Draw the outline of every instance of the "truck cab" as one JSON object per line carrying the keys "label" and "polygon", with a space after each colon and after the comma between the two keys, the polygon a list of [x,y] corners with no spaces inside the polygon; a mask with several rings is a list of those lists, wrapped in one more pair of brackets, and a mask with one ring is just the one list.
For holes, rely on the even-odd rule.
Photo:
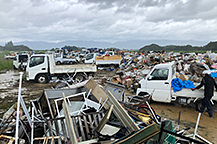
{"label": "truck cab", "polygon": [[[49,62],[48,64],[49,60],[48,55],[44,54],[35,54],[37,55],[32,55],[27,66],[27,75],[26,77],[28,81],[31,80],[35,80],[40,83],[47,82],[48,80],[48,76],[47,76],[49,68]],[[32,72],[29,72],[30,71]],[[39,74],[41,75],[38,75]]]}
{"label": "truck cab", "polygon": [[141,86],[142,87],[137,89],[137,94],[141,93],[139,92],[144,92],[151,93],[154,91],[152,98],[154,101],[165,102],[171,102],[172,97],[171,94],[172,89],[171,88],[171,80],[176,77],[175,76],[176,68],[174,63],[169,63],[165,64],[161,64],[157,65],[150,71],[148,75],[139,82]]}
{"label": "truck cab", "polygon": [[95,53],[91,53],[87,55],[85,59],[85,64],[89,64],[96,63],[96,56],[100,56],[100,54]]}

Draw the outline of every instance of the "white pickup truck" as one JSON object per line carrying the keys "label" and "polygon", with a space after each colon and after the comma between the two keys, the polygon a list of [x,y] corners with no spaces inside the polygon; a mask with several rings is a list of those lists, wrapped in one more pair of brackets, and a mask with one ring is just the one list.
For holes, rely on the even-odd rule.
{"label": "white pickup truck", "polygon": [[83,64],[69,65],[56,65],[55,62],[53,55],[43,54],[34,54],[36,55],[32,55],[27,65],[26,72],[27,76],[26,77],[28,81],[30,80],[34,80],[39,83],[46,83],[54,78],[61,78],[68,77],[67,73],[68,74],[73,75],[75,79],[80,79],[81,82],[83,80],[87,77],[85,76],[93,75],[96,71],[97,73],[97,69],[96,65],[87,65]]}
{"label": "white pickup truck", "polygon": [[[175,101],[179,103],[189,104],[198,100],[202,99],[204,96],[204,92],[203,87],[194,91],[190,89],[184,88],[180,91],[174,92],[173,88],[171,86],[171,82],[175,77],[176,79],[176,67],[174,63],[167,63],[165,64],[159,64],[153,67],[152,69],[146,77],[139,81],[139,87],[141,87],[137,89],[137,94],[138,96],[140,92],[143,92],[143,94],[149,93],[150,95],[153,91],[152,99],[153,101],[171,103],[169,102]],[[212,99],[213,101],[217,101],[217,93],[215,90],[213,98]],[[196,86],[200,83],[196,83],[198,84],[193,84]]]}
{"label": "white pickup truck", "polygon": [[120,66],[122,58],[122,57],[117,55],[107,56],[100,56],[99,54],[95,53],[91,53],[87,55],[85,59],[85,64],[90,64],[94,63],[98,66],[96,67],[101,67],[105,68],[114,69]]}
{"label": "white pickup truck", "polygon": [[76,64],[77,62],[77,60],[75,58],[69,57],[64,56],[63,53],[60,53],[55,55],[55,60],[56,64],[60,65],[61,64]]}

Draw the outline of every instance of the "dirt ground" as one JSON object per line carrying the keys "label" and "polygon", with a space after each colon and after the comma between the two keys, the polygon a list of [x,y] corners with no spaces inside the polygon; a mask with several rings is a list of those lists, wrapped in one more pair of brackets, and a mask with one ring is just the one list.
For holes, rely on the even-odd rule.
{"label": "dirt ground", "polygon": [[[174,122],[174,126],[177,126],[178,124],[179,111],[181,112],[180,121],[180,127],[179,125],[180,130],[190,127],[190,131],[189,129],[185,134],[193,134],[194,132],[198,116],[198,112],[194,110],[196,109],[194,108],[189,106],[185,106],[177,104],[173,104],[161,103],[152,102],[150,105],[154,108],[157,113],[157,114],[161,116],[162,120],[167,119],[169,119],[173,121]],[[202,113],[201,117],[200,118],[197,134],[201,136],[209,141],[213,143],[217,143],[217,136],[216,138],[217,130],[217,124],[216,126],[217,120],[217,105],[213,106],[213,118],[211,118],[209,117],[207,112]]]}
{"label": "dirt ground", "polygon": [[[167,119],[173,120],[174,126],[177,126],[178,122],[177,122],[179,114],[179,110],[181,112],[181,116],[180,129],[181,130],[185,128],[190,127],[190,130],[187,131],[186,134],[193,134],[197,119],[198,114],[199,113],[195,111],[195,108],[188,106],[184,106],[177,104],[171,104],[163,103],[151,102],[150,104],[155,110],[158,115],[161,116],[162,120]],[[209,118],[207,112],[204,112],[201,116],[197,133],[199,135],[213,143],[217,143],[217,136],[216,138],[217,130],[217,105],[213,107],[214,118]],[[19,74],[15,73],[16,78],[14,78],[15,82],[10,81],[10,85],[5,84],[3,85],[8,87],[6,88],[0,85],[0,94],[5,96],[0,98],[0,109],[1,115],[15,102],[17,101],[18,90],[19,84],[18,82],[19,78]],[[24,80],[22,84],[22,95],[25,101],[26,101],[40,97],[44,89],[50,89],[54,86],[57,85],[52,83],[44,84],[40,84],[32,82],[28,82]],[[1,76],[0,79],[4,79]],[[4,82],[0,81],[0,84]],[[105,73],[101,73],[102,75]]]}

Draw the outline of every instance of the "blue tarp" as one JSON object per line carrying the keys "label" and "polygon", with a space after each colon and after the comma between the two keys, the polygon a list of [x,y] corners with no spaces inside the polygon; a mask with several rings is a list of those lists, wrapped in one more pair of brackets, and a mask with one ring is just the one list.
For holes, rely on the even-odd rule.
{"label": "blue tarp", "polygon": [[173,87],[174,92],[180,91],[184,88],[188,88],[191,89],[195,87],[193,83],[194,82],[192,82],[189,80],[185,80],[183,81],[179,78],[174,78],[171,82],[172,87]]}
{"label": "blue tarp", "polygon": [[188,80],[184,80],[183,83],[184,83],[184,87],[182,88],[186,88],[190,89],[195,88],[195,87],[192,81]]}
{"label": "blue tarp", "polygon": [[179,78],[174,78],[171,82],[171,84],[173,88],[174,92],[181,91],[183,87],[183,85],[184,85],[182,80]]}
{"label": "blue tarp", "polygon": [[216,70],[215,69],[211,69],[211,73],[210,76],[216,78],[217,76]]}

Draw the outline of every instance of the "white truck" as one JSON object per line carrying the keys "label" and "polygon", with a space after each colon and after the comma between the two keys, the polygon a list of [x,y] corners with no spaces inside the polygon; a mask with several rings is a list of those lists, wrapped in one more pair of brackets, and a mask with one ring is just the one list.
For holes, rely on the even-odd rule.
{"label": "white truck", "polygon": [[[204,92],[203,88],[192,91],[191,89],[184,88],[180,91],[174,92],[173,88],[171,86],[171,82],[175,77],[176,79],[176,68],[175,63],[168,63],[164,64],[159,64],[153,67],[147,76],[141,80],[140,79],[139,86],[140,88],[137,89],[137,95],[139,95],[139,93],[143,92],[143,94],[149,94],[153,93],[152,98],[153,101],[169,103],[174,102],[172,101],[184,104],[188,104],[196,102],[204,97]],[[212,98],[212,102],[217,100],[217,92],[214,92],[214,96]],[[200,83],[196,83],[198,84],[193,84],[196,86]]]}
{"label": "white truck", "polygon": [[97,72],[97,68],[96,65],[87,65],[83,64],[69,65],[56,65],[55,62],[53,55],[41,54],[34,54],[36,55],[32,55],[29,61],[27,66],[26,71],[27,77],[26,75],[27,81],[33,80],[39,83],[46,83],[55,78],[60,78],[68,77],[68,75],[67,74],[73,75],[75,79],[79,79],[80,81],[85,80],[86,77],[90,75],[94,75],[95,72]]}
{"label": "white truck", "polygon": [[17,54],[13,60],[13,65],[14,69],[17,69],[25,71],[27,66],[27,63],[29,56],[28,54]]}
{"label": "white truck", "polygon": [[97,65],[97,67],[101,67],[105,68],[114,69],[120,66],[122,58],[122,57],[117,55],[109,56],[100,56],[99,54],[95,53],[91,53],[87,55],[85,59],[85,64],[91,64],[93,63]]}
{"label": "white truck", "polygon": [[55,60],[56,64],[60,65],[61,64],[76,64],[77,62],[77,60],[75,58],[69,57],[64,56],[63,53],[60,53],[55,55]]}

